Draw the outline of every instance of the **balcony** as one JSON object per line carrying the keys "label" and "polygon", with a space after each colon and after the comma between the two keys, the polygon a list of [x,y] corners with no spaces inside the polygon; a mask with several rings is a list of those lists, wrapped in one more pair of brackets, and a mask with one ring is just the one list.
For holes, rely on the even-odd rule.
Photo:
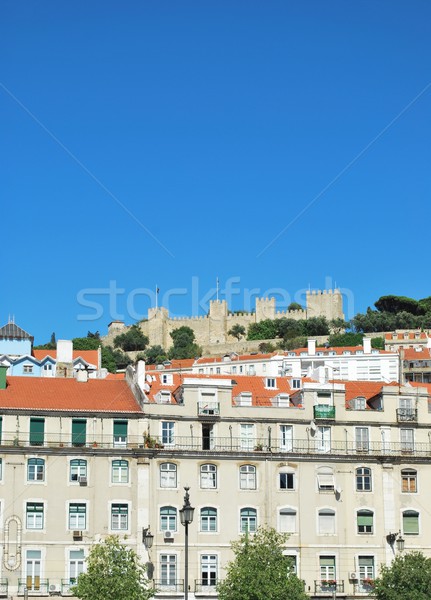
{"label": "balcony", "polygon": [[216,586],[221,582],[215,578],[208,580],[195,580],[194,585],[194,590],[195,594],[212,595],[212,594],[216,595],[217,591]]}
{"label": "balcony", "polygon": [[182,579],[177,580],[169,579],[161,579],[159,580],[153,580],[153,585],[157,592],[161,592],[165,594],[169,594],[176,595],[184,593],[184,580]]}
{"label": "balcony", "polygon": [[49,583],[48,579],[42,579],[38,576],[33,577],[29,576],[26,578],[18,578],[18,596],[24,596],[25,589],[27,589],[31,596],[49,596]]}
{"label": "balcony", "polygon": [[397,421],[400,422],[417,422],[418,418],[418,413],[417,409],[405,408],[398,408],[397,411]]}
{"label": "balcony", "polygon": [[344,594],[344,581],[324,580],[314,580],[314,594],[326,594],[330,597],[334,597],[334,593],[337,594]]}
{"label": "balcony", "polygon": [[212,419],[220,417],[220,402],[212,402],[198,401],[198,416],[203,418],[212,420]]}
{"label": "balcony", "polygon": [[313,408],[314,419],[333,420],[335,419],[335,406],[323,405],[315,405]]}
{"label": "balcony", "polygon": [[8,579],[6,578],[0,578],[0,596],[8,596]]}
{"label": "balcony", "polygon": [[69,596],[73,595],[71,591],[71,589],[75,584],[76,586],[76,578],[71,578],[69,579],[62,579],[61,582],[61,596]]}

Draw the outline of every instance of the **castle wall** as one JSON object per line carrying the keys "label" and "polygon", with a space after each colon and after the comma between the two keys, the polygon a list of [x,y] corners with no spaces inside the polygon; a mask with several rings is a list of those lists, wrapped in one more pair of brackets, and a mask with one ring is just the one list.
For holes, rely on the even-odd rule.
{"label": "castle wall", "polygon": [[[150,339],[150,346],[159,345],[167,349],[172,346],[172,339],[170,334],[173,330],[183,326],[189,327],[193,330],[197,344],[203,347],[205,354],[211,354],[212,347],[218,348],[217,353],[226,351],[237,343],[242,344],[246,340],[238,340],[227,333],[237,323],[247,330],[250,324],[259,322],[267,319],[284,318],[291,318],[297,320],[320,316],[324,316],[329,320],[337,318],[344,318],[342,307],[342,297],[339,290],[307,291],[306,298],[306,310],[282,311],[276,311],[275,298],[256,298],[256,313],[230,314],[225,300],[216,300],[210,301],[210,307],[208,315],[195,317],[170,318],[167,309],[162,307],[148,309],[148,319],[139,323],[142,332]],[[113,341],[116,335],[125,332],[128,328],[123,323],[115,321],[108,327],[108,334],[103,340],[104,345],[113,345]],[[258,340],[257,345],[262,342]]]}

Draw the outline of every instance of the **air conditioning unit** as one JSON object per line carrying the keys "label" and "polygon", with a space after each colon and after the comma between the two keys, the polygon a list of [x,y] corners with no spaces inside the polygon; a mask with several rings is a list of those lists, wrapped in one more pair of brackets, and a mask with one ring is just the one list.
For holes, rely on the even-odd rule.
{"label": "air conditioning unit", "polygon": [[352,580],[358,580],[358,577],[356,572],[350,572],[349,575],[349,579]]}
{"label": "air conditioning unit", "polygon": [[57,595],[61,595],[61,589],[60,585],[54,584],[50,584],[49,587],[49,595],[52,596]]}
{"label": "air conditioning unit", "polygon": [[78,479],[79,485],[84,486],[88,485],[87,484],[87,477],[85,476],[79,476]]}
{"label": "air conditioning unit", "polygon": [[73,531],[73,539],[78,540],[82,540],[82,531]]}
{"label": "air conditioning unit", "polygon": [[164,532],[164,540],[169,542],[174,540],[174,535],[172,531],[167,530],[165,531]]}

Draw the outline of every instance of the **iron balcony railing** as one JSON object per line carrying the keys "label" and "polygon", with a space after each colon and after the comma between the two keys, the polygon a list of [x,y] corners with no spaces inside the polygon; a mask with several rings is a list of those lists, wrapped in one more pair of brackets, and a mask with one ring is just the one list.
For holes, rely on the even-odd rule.
{"label": "iron balcony railing", "polygon": [[315,420],[316,419],[327,419],[334,420],[335,418],[336,411],[334,406],[320,405],[315,405],[313,408],[313,412]]}
{"label": "iron balcony railing", "polygon": [[327,594],[331,596],[338,593],[343,594],[344,592],[344,581],[326,580],[314,580],[314,594]]}
{"label": "iron balcony railing", "polygon": [[49,579],[42,579],[38,576],[30,577],[24,578],[18,578],[18,595],[24,595],[26,588],[30,595],[34,595],[35,594],[43,596],[43,595],[47,596],[49,593]]}
{"label": "iron balcony railing", "polygon": [[153,585],[155,589],[159,592],[164,592],[179,593],[184,592],[184,579],[173,580],[169,579],[165,579],[153,580]]}
{"label": "iron balcony railing", "polygon": [[397,411],[397,421],[400,422],[417,422],[418,418],[418,413],[417,409],[405,408],[398,408]]}
{"label": "iron balcony railing", "polygon": [[[82,451],[100,449],[117,449],[122,452],[129,450],[135,452],[141,450],[161,451],[170,453],[181,452],[224,452],[249,453],[262,452],[298,454],[339,454],[358,455],[366,453],[378,456],[393,456],[407,454],[420,457],[431,457],[431,443],[407,441],[399,442],[366,441],[360,442],[353,440],[338,440],[318,439],[310,433],[307,438],[282,440],[273,435],[256,438],[243,438],[235,436],[216,437],[190,436],[173,436],[167,441],[160,437],[151,438],[153,443],[149,445],[145,443],[143,436],[128,436],[126,445],[119,448],[113,443],[113,439],[111,435],[90,437],[83,445],[77,446],[68,438],[52,434],[45,436],[43,446],[37,446],[38,453],[50,448],[57,449],[79,447]],[[22,433],[18,435],[3,432],[0,448],[6,449],[14,447],[31,448],[28,443],[28,435]]]}
{"label": "iron balcony railing", "polygon": [[211,578],[206,580],[198,579],[200,580],[195,580],[194,585],[194,589],[195,593],[203,593],[201,592],[210,593],[216,593],[216,586],[222,582],[216,578]]}
{"label": "iron balcony railing", "polygon": [[72,595],[71,587],[72,588],[77,583],[77,579],[75,578],[70,578],[68,579],[62,579],[61,582],[61,595],[63,596]]}
{"label": "iron balcony railing", "polygon": [[198,401],[198,416],[205,417],[220,417],[220,402],[212,402]]}
{"label": "iron balcony railing", "polygon": [[8,596],[8,579],[6,578],[0,578],[0,595],[3,596]]}

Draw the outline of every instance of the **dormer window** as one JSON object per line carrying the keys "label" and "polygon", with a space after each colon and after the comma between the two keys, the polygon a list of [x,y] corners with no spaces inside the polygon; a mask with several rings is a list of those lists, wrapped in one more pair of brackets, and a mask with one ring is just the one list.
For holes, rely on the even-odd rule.
{"label": "dormer window", "polygon": [[162,384],[168,385],[172,385],[173,379],[173,378],[172,374],[162,374],[161,376],[161,380]]}
{"label": "dormer window", "polygon": [[301,385],[301,379],[297,378],[293,378],[291,382],[292,389],[300,389]]}
{"label": "dormer window", "polygon": [[276,389],[276,378],[268,378],[270,377],[266,378],[265,387],[269,389]]}
{"label": "dormer window", "polygon": [[343,350],[343,355],[350,355],[351,353],[350,351],[346,350],[344,352]]}
{"label": "dormer window", "polygon": [[287,394],[280,394],[273,398],[273,406],[282,407],[289,407],[290,403],[289,395]]}
{"label": "dormer window", "polygon": [[252,396],[251,392],[242,392],[237,398],[237,405],[240,406],[252,406]]}
{"label": "dormer window", "polygon": [[158,395],[158,399],[159,403],[163,404],[167,404],[170,403],[171,399],[171,392],[167,390],[161,390]]}
{"label": "dormer window", "polygon": [[24,365],[23,366],[23,373],[25,374],[29,374],[33,373],[33,365],[26,364]]}
{"label": "dormer window", "polygon": [[354,410],[365,410],[366,408],[366,401],[365,397],[355,397],[351,402],[351,408]]}

